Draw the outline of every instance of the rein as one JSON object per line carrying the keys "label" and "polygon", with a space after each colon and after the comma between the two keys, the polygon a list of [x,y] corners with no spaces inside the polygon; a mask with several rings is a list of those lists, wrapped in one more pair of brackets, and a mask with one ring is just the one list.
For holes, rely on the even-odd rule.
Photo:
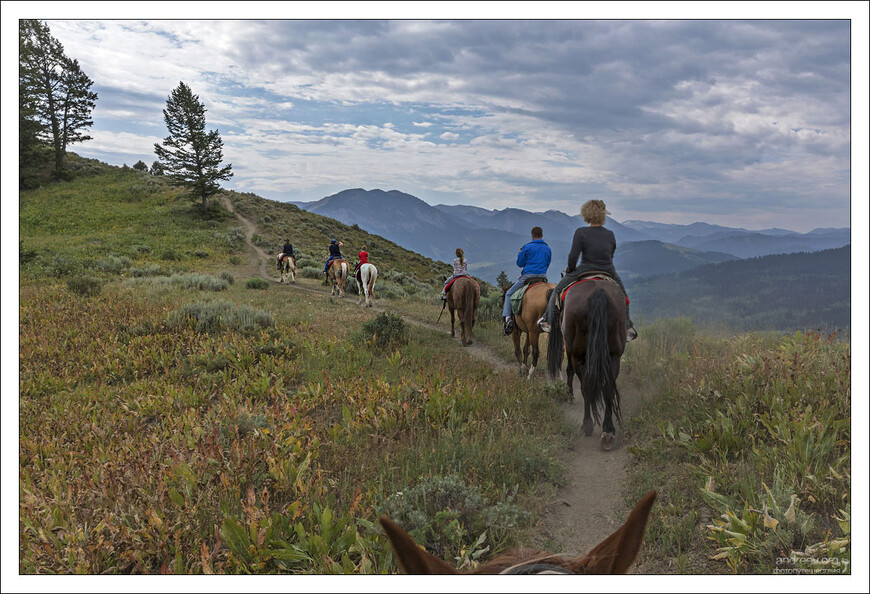
{"label": "rein", "polygon": [[436,324],[440,322],[441,314],[442,316],[444,311],[446,308],[446,304],[447,306],[446,299],[443,303],[441,312],[440,313],[436,322]]}

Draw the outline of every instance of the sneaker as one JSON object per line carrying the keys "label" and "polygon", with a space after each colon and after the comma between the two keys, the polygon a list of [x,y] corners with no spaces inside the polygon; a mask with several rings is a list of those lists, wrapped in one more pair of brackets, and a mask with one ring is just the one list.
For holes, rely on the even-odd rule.
{"label": "sneaker", "polygon": [[539,328],[542,332],[549,333],[551,330],[551,325],[545,321],[543,317],[537,321],[537,324]]}
{"label": "sneaker", "polygon": [[638,334],[634,327],[631,327],[627,329],[627,335],[626,337],[627,341],[631,341],[637,338]]}
{"label": "sneaker", "polygon": [[442,301],[446,301],[447,295],[446,297],[446,293],[442,293],[440,296],[440,300]]}
{"label": "sneaker", "polygon": [[504,326],[503,331],[505,336],[511,335],[514,327],[514,322],[512,317],[506,317],[504,320]]}

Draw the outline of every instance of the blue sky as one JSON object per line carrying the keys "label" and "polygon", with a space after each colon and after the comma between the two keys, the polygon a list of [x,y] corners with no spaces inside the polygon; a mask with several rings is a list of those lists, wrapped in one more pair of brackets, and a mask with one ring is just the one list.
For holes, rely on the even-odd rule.
{"label": "blue sky", "polygon": [[[755,229],[776,227],[807,231],[816,227],[850,227],[852,122],[851,35],[849,20],[700,20],[703,13],[653,20],[639,11],[640,20],[577,20],[578,8],[541,8],[546,20],[474,20],[474,9],[454,13],[458,20],[410,20],[396,10],[395,20],[315,20],[334,11],[316,9],[303,20],[278,20],[280,6],[251,2],[244,16],[269,16],[271,20],[246,20],[217,6],[216,20],[170,20],[146,3],[135,17],[94,4],[82,13],[54,4],[42,15],[69,55],[78,58],[99,94],[90,141],[71,147],[75,152],[116,165],[155,161],[153,146],[167,134],[161,111],[171,90],[184,80],[206,106],[207,127],[219,130],[235,176],[224,186],[278,200],[316,200],[350,187],[399,189],[432,204],[470,204],[487,208],[558,209],[574,215],[587,198],[605,199],[616,220],[640,219],[668,223],[706,222]],[[796,15],[779,4],[754,3],[747,16]],[[816,8],[815,15],[834,18],[838,10]],[[606,3],[598,7],[606,17],[619,12]],[[183,2],[181,16],[192,11]]]}

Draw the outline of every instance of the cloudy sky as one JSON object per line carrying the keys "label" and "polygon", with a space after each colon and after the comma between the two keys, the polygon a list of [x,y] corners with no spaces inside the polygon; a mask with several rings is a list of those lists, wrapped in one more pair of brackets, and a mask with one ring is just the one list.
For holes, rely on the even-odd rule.
{"label": "cloudy sky", "polygon": [[71,147],[75,152],[116,165],[155,161],[154,147],[167,133],[162,113],[169,92],[184,80],[206,107],[207,127],[221,131],[225,161],[233,165],[234,177],[224,186],[278,200],[315,200],[348,188],[399,189],[433,204],[471,204],[487,208],[557,209],[576,215],[583,200],[605,199],[616,220],[637,219],[677,223],[700,221],[754,229],[777,227],[806,231],[819,227],[850,227],[850,148],[852,141],[851,29],[849,20],[576,20],[566,9],[564,18],[512,20],[238,20],[239,14],[216,20],[169,20],[157,12],[149,19],[146,14],[116,18],[76,14],[77,20],[42,15],[69,55],[78,59],[99,94],[90,141]]}

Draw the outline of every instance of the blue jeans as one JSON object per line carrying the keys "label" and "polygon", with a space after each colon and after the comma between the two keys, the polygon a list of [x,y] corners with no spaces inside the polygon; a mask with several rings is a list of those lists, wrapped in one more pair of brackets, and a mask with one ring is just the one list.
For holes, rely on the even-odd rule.
{"label": "blue jeans", "polygon": [[503,318],[510,317],[512,313],[510,301],[510,297],[523,286],[526,280],[535,277],[541,277],[541,274],[531,274],[527,273],[520,276],[518,280],[505,292],[505,300],[503,308]]}

